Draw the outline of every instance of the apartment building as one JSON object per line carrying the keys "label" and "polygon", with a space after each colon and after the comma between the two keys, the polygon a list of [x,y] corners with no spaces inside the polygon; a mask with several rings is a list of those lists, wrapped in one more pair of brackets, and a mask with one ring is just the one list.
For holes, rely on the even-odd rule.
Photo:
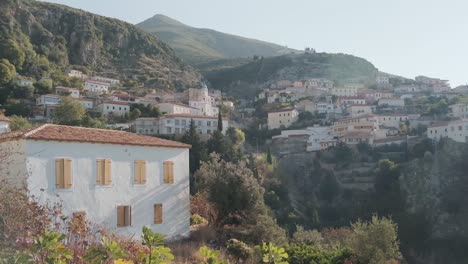
{"label": "apartment building", "polygon": [[[193,120],[197,131],[200,135],[209,135],[215,132],[218,128],[218,118],[209,116],[185,114],[167,114],[169,115],[164,115],[158,118],[138,118],[135,122],[135,129],[138,134],[153,135],[183,135],[189,130],[191,121]],[[227,120],[223,120],[223,129],[222,133],[224,134],[229,126],[229,122]]]}
{"label": "apartment building", "polygon": [[437,141],[443,138],[449,138],[457,142],[468,142],[468,120],[465,119],[461,120],[442,122],[438,122],[434,123],[427,128],[427,138]]}
{"label": "apartment building", "polygon": [[36,99],[36,105],[40,106],[53,105],[58,105],[60,102],[60,97],[59,95],[51,94],[45,94],[47,95],[42,95],[37,98]]}
{"label": "apartment building", "polygon": [[157,104],[158,107],[160,112],[166,114],[186,114],[191,115],[189,114],[196,115],[201,115],[202,113],[198,108],[192,107],[191,106],[178,103],[171,103],[167,102],[165,103],[161,103]]}
{"label": "apartment building", "polygon": [[296,109],[288,108],[289,109],[285,109],[274,111],[272,111],[268,113],[268,129],[275,129],[283,127],[286,128],[288,127],[298,119],[298,112]]}
{"label": "apartment building", "polygon": [[26,132],[13,132],[0,134],[0,150],[12,154],[7,156],[9,166],[2,168],[1,178],[15,184],[25,184],[29,194],[34,196],[42,203],[61,203],[64,215],[71,216],[75,214],[84,215],[87,220],[115,230],[119,234],[130,237],[140,237],[143,225],[149,227],[155,232],[165,234],[171,238],[188,235],[190,228],[189,173],[189,145],[177,142],[120,131],[64,126],[47,124]]}
{"label": "apartment building", "polygon": [[356,117],[341,119],[336,121],[332,127],[334,135],[339,137],[349,132],[363,131],[368,132],[373,132],[379,129],[379,122],[377,117],[373,115],[367,115],[365,116]]}
{"label": "apartment building", "polygon": [[464,104],[460,103],[458,104],[454,104],[449,106],[449,108],[451,111],[451,115],[454,117],[460,118],[465,119],[463,118],[468,118],[468,104]]}
{"label": "apartment building", "polygon": [[118,116],[122,116],[129,113],[130,111],[130,107],[128,103],[124,102],[109,101],[105,101],[103,102],[97,106],[98,111],[99,111],[105,116],[111,115]]}
{"label": "apartment building", "polygon": [[94,95],[101,95],[107,93],[109,89],[109,83],[96,81],[94,80],[86,80],[85,83],[85,90]]}
{"label": "apartment building", "polygon": [[359,87],[353,86],[349,86],[345,87],[333,87],[331,90],[331,94],[340,97],[353,97],[358,95],[358,93]]}

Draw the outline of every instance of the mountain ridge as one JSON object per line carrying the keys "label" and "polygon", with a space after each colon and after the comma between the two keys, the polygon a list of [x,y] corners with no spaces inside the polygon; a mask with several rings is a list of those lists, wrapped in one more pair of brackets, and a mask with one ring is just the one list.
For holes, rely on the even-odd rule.
{"label": "mountain ridge", "polygon": [[155,35],[170,45],[182,59],[191,64],[205,63],[209,61],[222,59],[251,57],[256,55],[268,57],[282,55],[293,52],[299,52],[296,50],[287,48],[280,45],[264,41],[221,32],[213,29],[192,27],[165,15],[158,14],[140,23],[136,24],[136,26],[146,31]]}

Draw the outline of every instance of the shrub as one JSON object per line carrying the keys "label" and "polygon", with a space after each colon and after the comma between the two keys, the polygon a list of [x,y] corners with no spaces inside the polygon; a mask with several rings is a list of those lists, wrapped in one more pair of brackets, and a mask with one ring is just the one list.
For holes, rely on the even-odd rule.
{"label": "shrub", "polygon": [[228,254],[229,254],[237,259],[238,261],[241,260],[245,261],[246,259],[250,258],[253,252],[253,249],[251,248],[246,244],[236,239],[231,239],[227,241],[226,245]]}
{"label": "shrub", "polygon": [[287,260],[288,258],[288,254],[285,250],[285,249],[281,247],[277,247],[273,244],[271,242],[267,244],[265,243],[264,243],[255,247],[256,251],[259,256],[259,262],[261,263],[274,264],[288,264]]}
{"label": "shrub", "polygon": [[190,219],[190,223],[192,226],[197,225],[206,224],[207,222],[207,220],[201,216],[197,214],[193,214]]}
{"label": "shrub", "polygon": [[288,258],[289,264],[341,264],[352,258],[352,255],[349,249],[345,248],[342,248],[327,250],[314,245],[309,245],[302,243],[297,244],[293,244],[289,245],[286,249],[289,257]]}

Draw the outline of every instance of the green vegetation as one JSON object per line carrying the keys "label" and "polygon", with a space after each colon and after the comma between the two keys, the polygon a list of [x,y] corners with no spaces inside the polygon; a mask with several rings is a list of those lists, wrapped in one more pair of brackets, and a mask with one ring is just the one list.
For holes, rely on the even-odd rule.
{"label": "green vegetation", "polygon": [[284,79],[295,80],[305,78],[325,78],[333,81],[338,85],[350,82],[368,84],[373,83],[377,70],[371,63],[361,58],[349,55],[339,54],[316,53],[314,54],[306,54],[286,55],[256,60],[241,66],[230,68],[211,71],[205,74],[207,78],[214,87],[218,87],[232,96],[239,97],[251,98],[256,95],[256,88],[264,88],[257,86],[274,80],[280,80]]}
{"label": "green vegetation", "polygon": [[170,45],[182,59],[192,64],[203,63],[210,61],[229,58],[241,58],[257,56],[275,56],[296,51],[282,46],[262,41],[227,34],[208,29],[202,29],[190,27],[163,15],[156,15],[136,25],[144,30],[153,34]]}
{"label": "green vegetation", "polygon": [[176,57],[174,52],[170,47],[153,36],[140,30],[133,25],[114,19],[99,16],[80,10],[56,4],[29,0],[17,0],[2,4],[0,14],[3,22],[0,31],[0,82],[4,83],[10,81],[15,71],[24,76],[32,77],[38,80],[43,77],[50,77],[58,84],[66,85],[79,84],[62,74],[69,66],[77,67],[84,66],[92,72],[107,71],[114,77],[125,79],[132,77],[137,77],[139,82],[162,89],[181,89],[198,85],[200,81],[200,75]]}
{"label": "green vegetation", "polygon": [[9,116],[10,122],[10,128],[12,131],[25,130],[32,128],[32,126],[26,118],[20,116],[12,115],[14,116]]}

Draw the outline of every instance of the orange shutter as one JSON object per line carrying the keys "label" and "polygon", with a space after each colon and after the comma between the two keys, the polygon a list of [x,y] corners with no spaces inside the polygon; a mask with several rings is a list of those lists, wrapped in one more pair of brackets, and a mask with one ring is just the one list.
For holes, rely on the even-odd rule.
{"label": "orange shutter", "polygon": [[172,162],[169,162],[169,183],[173,184],[174,182],[174,162],[170,161]]}
{"label": "orange shutter", "polygon": [[106,185],[110,185],[112,182],[112,167],[111,169],[112,161],[110,159],[106,159],[104,162],[104,172],[105,170],[104,177],[104,184]]}
{"label": "orange shutter", "polygon": [[140,175],[141,173],[140,178],[140,184],[145,184],[147,180],[146,171],[146,161],[142,160],[140,162]]}
{"label": "orange shutter", "polygon": [[140,167],[139,162],[140,161],[136,160],[134,162],[134,182],[137,184],[139,184],[141,180],[140,179]]}
{"label": "orange shutter", "polygon": [[125,226],[125,206],[118,206],[117,209],[117,227],[121,227]]}
{"label": "orange shutter", "polygon": [[64,159],[64,175],[63,179],[64,184],[64,188],[68,189],[72,187],[72,172],[71,163],[71,159]]}
{"label": "orange shutter", "polygon": [[162,217],[163,219],[162,210],[162,204],[154,204],[154,224],[162,224]]}
{"label": "orange shutter", "polygon": [[169,165],[167,161],[166,161],[164,162],[163,163],[163,180],[165,184],[169,183],[169,170],[168,165]]}
{"label": "orange shutter", "polygon": [[124,215],[125,213],[124,224],[126,226],[131,226],[131,206],[124,206]]}
{"label": "orange shutter", "polygon": [[102,185],[103,183],[102,178],[103,180],[103,172],[104,174],[103,167],[103,161],[102,159],[98,159],[97,161],[96,159],[96,184],[98,185]]}
{"label": "orange shutter", "polygon": [[58,159],[55,161],[55,165],[56,183],[56,188],[59,189],[63,188],[64,184],[63,182],[64,178],[63,175],[64,169],[64,160],[62,159]]}

